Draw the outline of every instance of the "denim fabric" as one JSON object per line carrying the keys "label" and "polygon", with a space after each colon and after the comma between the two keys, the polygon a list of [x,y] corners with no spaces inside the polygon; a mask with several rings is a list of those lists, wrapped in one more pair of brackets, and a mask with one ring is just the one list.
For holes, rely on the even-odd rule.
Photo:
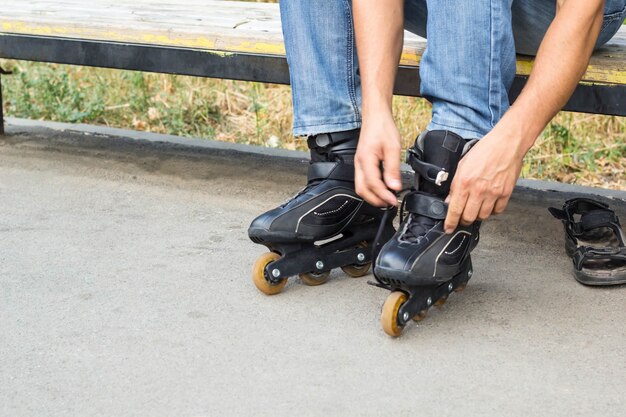
{"label": "denim fabric", "polygon": [[309,135],[319,133],[327,133],[354,129],[360,127],[361,117],[360,112],[361,100],[360,79],[358,75],[358,62],[354,38],[351,0],[284,0],[279,3],[287,58],[290,71],[294,112],[293,126],[295,135]]}
{"label": "denim fabric", "polygon": [[[514,0],[512,9],[513,25],[513,30],[517,52],[521,54],[531,55],[535,55],[544,36],[556,12],[556,2],[553,0]],[[618,31],[622,23],[626,17],[626,0],[605,0],[604,17],[602,28],[595,48],[597,48],[609,41],[614,34]]]}
{"label": "denim fabric", "polygon": [[[515,51],[511,23],[511,0],[426,0],[428,14],[426,23],[427,47],[420,63],[421,95],[433,104],[432,117],[428,130],[450,130],[466,138],[478,138],[488,132],[509,108],[508,91],[515,75]],[[407,0],[407,21],[413,21],[412,26],[418,26],[423,22],[415,20],[411,11],[424,1]]]}
{"label": "denim fabric", "polygon": [[[433,105],[433,117],[428,129],[446,129],[468,138],[481,137],[492,129],[509,107],[507,92],[515,74],[515,52],[534,55],[556,11],[556,0],[405,0],[405,26],[407,30],[428,38],[427,48],[420,64],[421,92]],[[348,130],[360,127],[360,85],[352,19],[351,0],[284,0],[279,3],[291,80],[294,110],[294,134],[299,136]],[[626,16],[626,0],[606,0],[604,20],[597,47],[607,42],[617,31]]]}

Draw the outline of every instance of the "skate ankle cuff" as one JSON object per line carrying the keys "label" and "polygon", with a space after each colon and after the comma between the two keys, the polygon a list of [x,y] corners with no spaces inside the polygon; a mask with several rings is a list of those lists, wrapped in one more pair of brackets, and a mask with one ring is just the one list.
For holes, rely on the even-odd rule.
{"label": "skate ankle cuff", "polygon": [[333,179],[354,182],[354,165],[350,164],[335,162],[317,162],[309,165],[308,174],[308,182],[328,179]]}
{"label": "skate ankle cuff", "polygon": [[447,214],[448,206],[445,202],[438,198],[417,192],[413,192],[406,196],[406,208],[409,212],[437,220],[445,220]]}
{"label": "skate ankle cuff", "polygon": [[324,149],[338,145],[344,145],[339,148],[356,148],[360,132],[360,129],[355,129],[353,130],[320,134],[307,137],[307,146],[312,150]]}

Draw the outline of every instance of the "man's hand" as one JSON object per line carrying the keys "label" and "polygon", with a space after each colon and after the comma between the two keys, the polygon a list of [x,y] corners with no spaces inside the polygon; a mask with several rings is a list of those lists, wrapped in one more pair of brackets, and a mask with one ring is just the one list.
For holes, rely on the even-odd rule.
{"label": "man's hand", "polygon": [[459,223],[468,225],[477,220],[485,220],[492,214],[498,214],[503,212],[507,205],[521,170],[524,155],[527,149],[512,137],[508,137],[500,133],[501,129],[495,129],[476,144],[459,163],[448,198],[449,205],[448,212],[444,226],[446,233],[451,233],[455,230]]}
{"label": "man's hand", "polygon": [[603,18],[603,0],[559,0],[557,13],[544,38],[537,54],[532,72],[525,87],[513,105],[491,132],[486,136],[462,159],[453,181],[449,198],[449,208],[445,226],[446,232],[452,232],[459,222],[464,223],[485,219],[492,213],[501,213],[507,204],[520,171],[523,157],[552,117],[564,106],[585,71],[600,30]]}
{"label": "man's hand", "polygon": [[[392,106],[393,88],[403,43],[404,0],[353,0],[352,4],[362,90],[362,122],[361,133],[355,159],[355,186],[358,194],[373,205],[383,207],[397,204],[397,199],[389,189],[400,191],[401,187],[399,165],[401,146],[401,138],[392,116]],[[384,183],[381,175],[380,162],[384,162]]]}
{"label": "man's hand", "polygon": [[[364,118],[364,123],[361,129],[361,133],[355,159],[355,187],[358,194],[371,204],[380,207],[397,205],[397,197],[388,189],[401,191],[400,168],[401,137],[390,112],[382,112],[375,118]],[[382,160],[384,164],[384,181],[381,175],[380,164]]]}

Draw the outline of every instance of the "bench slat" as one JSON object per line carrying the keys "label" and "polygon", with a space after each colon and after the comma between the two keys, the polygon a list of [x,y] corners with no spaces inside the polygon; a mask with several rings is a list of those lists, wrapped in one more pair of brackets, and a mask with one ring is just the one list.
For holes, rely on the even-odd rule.
{"label": "bench slat", "polygon": [[[278,4],[248,3],[234,1],[198,0],[185,1],[184,5],[170,0],[135,0],[131,2],[116,0],[91,0],[87,5],[81,0],[3,0],[0,22],[0,34],[16,34],[49,37],[107,41],[198,49],[212,51],[285,56],[278,9]],[[622,29],[610,43],[595,53],[582,82],[626,85],[626,29]],[[417,66],[427,43],[423,38],[407,33],[401,64],[407,66]],[[532,58],[520,56],[517,63],[517,74],[523,76],[528,75],[532,67]]]}

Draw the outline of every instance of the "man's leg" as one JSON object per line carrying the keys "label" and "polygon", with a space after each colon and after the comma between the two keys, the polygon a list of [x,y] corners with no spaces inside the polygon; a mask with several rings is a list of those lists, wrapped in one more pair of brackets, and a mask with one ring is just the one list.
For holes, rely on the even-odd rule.
{"label": "man's leg", "polygon": [[294,135],[307,135],[343,131],[359,128],[361,123],[360,112],[361,99],[358,72],[358,63],[355,46],[351,4],[350,0],[290,0],[280,2],[280,10],[292,88],[294,112]]}
{"label": "man's leg", "polygon": [[[332,269],[340,267],[350,276],[361,276],[368,272],[372,258],[371,251],[363,247],[372,245],[383,217],[383,211],[366,203],[355,193],[354,178],[354,157],[360,133],[360,88],[350,0],[285,0],[280,3],[282,21],[293,95],[294,117],[294,135],[308,135],[307,143],[311,151],[311,163],[309,169],[307,186],[289,201],[257,217],[250,225],[248,233],[252,241],[267,246],[271,253],[260,256],[254,267],[253,280],[258,289],[267,294],[280,293],[289,276],[298,275],[306,285],[318,285],[326,282]],[[387,238],[394,233],[391,215],[383,229],[382,238]]]}
{"label": "man's leg", "polygon": [[[518,54],[535,55],[544,36],[556,13],[556,0],[514,0],[512,7],[512,21],[516,47]],[[611,38],[619,29],[626,16],[626,0],[606,0],[604,10],[604,19],[596,47],[598,47],[608,42]]]}
{"label": "man's leg", "polygon": [[[515,73],[515,52],[534,56],[556,12],[556,0],[503,0],[493,1],[407,0],[405,4],[406,28],[421,36],[428,37],[428,46],[420,66],[422,86],[422,95],[433,103],[433,120],[428,130],[442,129],[450,130],[465,137],[480,137],[489,131],[508,109],[507,93]],[[626,0],[606,0],[604,21],[596,47],[608,42],[619,29],[626,16]]]}
{"label": "man's leg", "polygon": [[405,4],[406,27],[420,35],[427,35],[427,48],[420,64],[421,94],[433,104],[432,120],[424,134],[420,135],[407,154],[407,161],[415,172],[416,189],[405,195],[403,203],[406,215],[397,232],[382,248],[375,266],[375,275],[381,284],[393,291],[383,306],[381,321],[384,331],[396,337],[413,316],[422,319],[431,305],[445,302],[450,293],[463,288],[472,275],[471,251],[478,245],[480,222],[458,226],[453,233],[446,234],[443,229],[447,209],[446,198],[459,163],[476,141],[467,139],[477,139],[487,134],[501,118],[509,107],[508,91],[515,74],[515,54],[511,21],[511,0],[425,0],[426,8],[423,1],[409,0]]}
{"label": "man's leg", "polygon": [[498,122],[509,106],[508,92],[515,73],[515,53],[511,20],[511,0],[407,0],[406,10],[407,28],[423,36],[424,1],[427,9],[426,32],[428,40],[427,48],[420,65],[421,94],[433,104],[433,118],[427,130],[448,130],[467,138],[479,138],[486,134]]}

